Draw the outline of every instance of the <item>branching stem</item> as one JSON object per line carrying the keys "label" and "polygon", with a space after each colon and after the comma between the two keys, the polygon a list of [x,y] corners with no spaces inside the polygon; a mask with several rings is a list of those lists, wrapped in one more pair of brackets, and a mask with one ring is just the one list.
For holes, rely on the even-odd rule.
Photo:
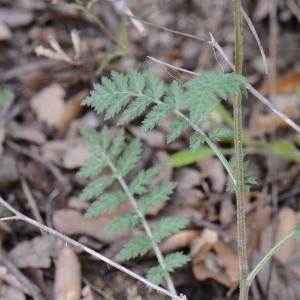
{"label": "branching stem", "polygon": [[[245,201],[244,174],[243,160],[244,158],[243,150],[242,133],[242,96],[240,93],[235,95],[233,99],[234,117],[234,132],[235,164],[237,181],[236,190],[237,216],[237,225],[238,247],[240,278],[240,293],[239,300],[247,300],[248,298],[249,287],[242,284],[247,277],[248,273],[247,248],[246,227]],[[243,55],[243,48],[242,25],[241,2],[240,0],[233,0],[235,41],[235,72],[242,75]]]}
{"label": "branching stem", "polygon": [[169,291],[173,294],[177,295],[177,293],[173,282],[169,272],[167,270],[165,265],[164,258],[157,243],[156,242],[153,236],[152,231],[144,215],[140,209],[139,209],[137,201],[130,191],[129,190],[128,186],[124,180],[119,174],[118,176],[118,171],[116,167],[112,161],[107,155],[103,153],[104,156],[108,163],[108,164],[112,171],[115,175],[117,180],[130,201],[133,207],[137,213],[140,218],[145,231],[151,242],[153,250],[157,258],[159,264],[164,272],[164,277],[166,281]]}

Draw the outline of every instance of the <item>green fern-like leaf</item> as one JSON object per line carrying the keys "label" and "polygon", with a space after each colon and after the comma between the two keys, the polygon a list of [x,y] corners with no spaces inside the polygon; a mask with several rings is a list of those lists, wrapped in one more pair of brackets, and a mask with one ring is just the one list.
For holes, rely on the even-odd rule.
{"label": "green fern-like leaf", "polygon": [[144,213],[145,213],[151,209],[152,209],[169,200],[170,196],[174,189],[175,189],[176,185],[174,182],[168,182],[160,185],[154,188],[147,194],[142,198],[144,199],[140,201],[138,205],[139,209]]}
{"label": "green fern-like leaf", "polygon": [[185,255],[181,252],[177,252],[170,254],[165,257],[165,263],[167,271],[172,272],[173,272],[175,268],[179,268],[186,264],[191,259],[186,255]]}
{"label": "green fern-like leaf", "polygon": [[191,137],[190,142],[190,148],[192,151],[196,151],[199,147],[205,143],[205,135],[199,132],[194,132]]}
{"label": "green fern-like leaf", "polygon": [[129,187],[129,190],[131,194],[136,195],[134,194],[140,195],[144,194],[147,190],[146,185],[148,185],[151,181],[161,170],[161,166],[155,166],[145,171],[143,170],[134,178]]}
{"label": "green fern-like leaf", "polygon": [[114,177],[112,176],[101,176],[101,177],[95,180],[87,185],[82,192],[80,196],[80,200],[83,201],[87,201],[92,199],[92,198],[100,196],[101,193],[107,188],[111,185],[114,180]]}
{"label": "green fern-like leaf", "polygon": [[228,74],[218,73],[209,73],[204,75],[199,76],[185,83],[186,91],[183,96],[181,103],[181,107],[186,107],[190,109],[191,113],[191,120],[198,124],[203,121],[207,120],[211,112],[215,109],[218,104],[220,100],[225,100],[231,97],[236,93],[247,93],[245,88],[246,84],[245,78],[240,75],[233,73]]}
{"label": "green fern-like leaf", "polygon": [[120,205],[122,203],[127,200],[126,194],[122,191],[118,191],[116,192],[107,193],[101,196],[95,201],[93,202],[87,211],[85,215],[87,218],[96,217],[103,214],[110,213],[114,212]]}
{"label": "green fern-like leaf", "polygon": [[[258,177],[254,174],[249,173],[248,170],[249,163],[248,161],[244,161],[244,188],[245,192],[249,192],[253,186],[258,184]],[[232,183],[228,183],[227,186],[227,190],[230,191],[235,191],[235,185]],[[230,162],[230,163],[232,170],[235,170],[235,161],[233,158]]]}
{"label": "green fern-like leaf", "polygon": [[141,150],[141,144],[139,140],[135,139],[129,144],[129,145],[122,155],[119,159],[117,163],[118,172],[121,177],[125,176],[136,167],[136,165],[140,158]]}
{"label": "green fern-like leaf", "polygon": [[107,165],[107,161],[106,161],[95,155],[91,155],[91,157],[86,161],[84,165],[77,174],[77,176],[82,177],[93,177],[100,174]]}
{"label": "green fern-like leaf", "polygon": [[123,260],[128,260],[136,257],[145,255],[147,253],[151,250],[152,246],[152,244],[149,238],[145,237],[138,237],[130,240],[127,243],[123,248],[119,254],[118,257]]}
{"label": "green fern-like leaf", "polygon": [[179,116],[177,117],[176,117],[172,123],[171,123],[169,132],[167,136],[167,143],[170,143],[177,139],[182,133],[184,131],[189,127],[189,123],[183,118]]}
{"label": "green fern-like leaf", "polygon": [[112,236],[122,231],[134,228],[140,221],[141,220],[137,213],[131,212],[130,212],[128,213],[116,218],[109,224],[108,229],[108,233],[111,237]]}
{"label": "green fern-like leaf", "polygon": [[231,129],[229,128],[219,126],[215,126],[209,133],[209,138],[214,141],[219,141],[223,138],[229,136],[231,136],[233,133]]}
{"label": "green fern-like leaf", "polygon": [[150,268],[147,273],[147,279],[154,284],[159,285],[163,281],[164,277],[166,274],[163,270],[161,266],[155,266]]}
{"label": "green fern-like leaf", "polygon": [[142,123],[141,130],[146,131],[151,130],[158,124],[162,122],[174,111],[175,107],[174,103],[174,99],[170,98],[171,97],[166,97],[164,102],[156,104],[148,114]]}
{"label": "green fern-like leaf", "polygon": [[182,253],[183,252],[175,252],[175,253],[167,255],[165,258],[164,262],[165,266],[165,270],[163,270],[161,266],[156,266],[149,269],[147,273],[147,278],[152,282],[155,284],[160,284],[162,281],[164,277],[166,272],[172,272],[177,268],[179,268],[186,264],[186,263],[190,261],[190,258]]}
{"label": "green fern-like leaf", "polygon": [[[120,113],[118,124],[125,124],[145,113],[145,117],[142,123],[141,130],[150,130],[163,121],[174,112],[177,116],[171,124],[169,132],[167,136],[167,142],[170,143],[180,136],[182,132],[190,126],[199,133],[191,137],[190,145],[194,150],[203,143],[199,134],[201,131],[196,128],[203,122],[207,120],[220,101],[228,99],[236,93],[241,93],[246,94],[246,79],[240,75],[233,73],[226,74],[222,73],[208,73],[194,78],[188,81],[184,85],[174,82],[168,87],[151,72],[139,73],[135,71],[131,71],[126,75],[113,72],[111,79],[106,78],[102,78],[101,84],[96,85],[90,96],[85,99],[83,103],[94,108],[96,112],[105,114],[105,118],[111,118]],[[209,134],[212,140],[217,141],[228,132],[214,129]]]}
{"label": "green fern-like leaf", "polygon": [[112,159],[113,159],[119,155],[121,153],[124,146],[125,137],[125,133],[123,129],[119,130],[115,138],[112,143],[110,150],[110,154]]}
{"label": "green fern-like leaf", "polygon": [[168,237],[174,234],[187,226],[188,222],[186,219],[177,217],[169,217],[165,218],[156,225],[153,229],[153,236],[156,241],[159,242],[163,239]]}

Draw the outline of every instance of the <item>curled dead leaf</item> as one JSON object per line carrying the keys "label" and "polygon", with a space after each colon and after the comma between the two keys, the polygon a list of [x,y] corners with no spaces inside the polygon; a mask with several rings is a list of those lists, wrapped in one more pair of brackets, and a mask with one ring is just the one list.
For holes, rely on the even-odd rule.
{"label": "curled dead leaf", "polygon": [[45,122],[47,125],[56,127],[59,123],[63,116],[65,109],[65,105],[64,98],[66,94],[65,90],[58,83],[54,83],[40,91],[31,99],[30,104],[32,109],[36,114],[39,120]]}
{"label": "curled dead leaf", "polygon": [[45,143],[42,148],[42,156],[46,159],[51,161],[67,169],[73,169],[78,168],[83,166],[84,162],[89,156],[89,149],[86,141],[81,138],[72,138],[65,140],[55,140]]}
{"label": "curled dead leaf", "polygon": [[77,234],[87,235],[99,239],[100,241],[109,243],[118,238],[128,235],[128,232],[123,232],[118,235],[111,237],[107,235],[107,227],[112,219],[113,215],[104,215],[99,217],[93,218],[86,218],[79,212],[75,210],[69,209],[62,209],[56,211],[53,216],[53,223],[55,228],[59,231],[64,233],[68,235],[79,235]]}
{"label": "curled dead leaf", "polygon": [[191,246],[192,241],[201,233],[197,230],[183,230],[166,239],[161,245],[160,248],[163,253],[167,253],[171,252]]}
{"label": "curled dead leaf", "polygon": [[58,258],[56,265],[55,281],[54,286],[55,300],[79,300],[81,295],[81,267],[78,259],[75,253],[72,249],[68,247],[64,247],[61,251]]}
{"label": "curled dead leaf", "polygon": [[51,257],[55,257],[57,254],[58,245],[55,238],[46,234],[45,236],[38,236],[29,241],[25,241],[20,243],[9,252],[9,257],[14,263],[17,267],[22,268],[32,267],[33,268],[49,268],[51,264]]}

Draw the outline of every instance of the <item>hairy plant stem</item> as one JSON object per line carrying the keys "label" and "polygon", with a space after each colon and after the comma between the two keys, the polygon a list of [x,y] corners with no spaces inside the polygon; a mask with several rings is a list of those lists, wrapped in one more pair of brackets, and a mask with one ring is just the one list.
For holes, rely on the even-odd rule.
{"label": "hairy plant stem", "polygon": [[[248,300],[249,286],[243,284],[248,275],[247,247],[246,226],[246,219],[244,198],[245,194],[244,185],[244,172],[243,161],[244,157],[243,152],[242,129],[242,96],[240,93],[235,95],[233,99],[234,117],[234,134],[235,164],[237,181],[236,190],[237,220],[238,251],[239,259],[240,281],[240,291],[239,300]],[[241,0],[233,0],[234,27],[235,35],[235,73],[242,74],[243,58],[242,18],[241,9]]]}
{"label": "hairy plant stem", "polygon": [[177,293],[173,282],[169,272],[167,270],[165,265],[164,258],[161,252],[159,247],[154,238],[150,227],[144,215],[140,209],[139,209],[137,201],[134,196],[130,193],[129,189],[126,183],[122,177],[118,175],[118,173],[117,169],[109,157],[104,153],[103,154],[109,165],[112,171],[115,175],[117,180],[130,201],[133,207],[137,213],[141,220],[143,226],[147,235],[151,241],[152,247],[155,254],[157,258],[159,264],[164,272],[164,277],[166,281],[169,291],[173,294],[177,295]]}

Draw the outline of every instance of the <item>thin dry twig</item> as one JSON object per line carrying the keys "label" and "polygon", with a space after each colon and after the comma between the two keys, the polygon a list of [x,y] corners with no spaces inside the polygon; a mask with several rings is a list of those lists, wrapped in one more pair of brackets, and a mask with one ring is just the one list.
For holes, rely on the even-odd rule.
{"label": "thin dry twig", "polygon": [[38,222],[43,224],[44,223],[42,218],[35,200],[27,183],[25,178],[23,177],[21,177],[20,181],[23,192],[29,204],[32,211],[33,215]]}
{"label": "thin dry twig", "polygon": [[[139,19],[141,21],[145,24],[161,30],[163,30],[175,34],[205,42],[212,46],[221,56],[232,70],[234,70],[234,64],[229,60],[221,46],[217,43],[212,34],[213,33],[209,33],[210,37],[209,41],[194,35],[174,30],[154,24],[154,23]],[[265,105],[272,111],[281,119],[296,131],[300,134],[300,126],[299,126],[287,116],[276,108],[267,98],[257,91],[254,87],[247,83],[247,88],[253,96],[254,96],[261,102]],[[199,73],[194,72],[174,66],[150,56],[147,57],[155,62],[174,69],[180,71],[184,72],[191,75],[199,75]],[[259,39],[254,28],[250,19],[247,22],[246,13],[244,16],[246,21],[256,40],[260,49],[264,61],[265,60],[265,55]]]}
{"label": "thin dry twig", "polygon": [[1,218],[0,221],[14,220],[18,220],[23,221],[36,227],[56,237],[61,239],[66,242],[78,248],[96,258],[119,270],[137,280],[141,282],[150,288],[173,299],[178,300],[186,300],[186,297],[183,295],[178,296],[159,286],[152,283],[139,275],[119,264],[88,247],[65,235],[55,230],[32,219],[21,213],[9,204],[0,196],[0,204],[15,215],[11,217]]}
{"label": "thin dry twig", "polygon": [[[246,87],[253,96],[254,96],[261,102],[265,105],[287,124],[300,134],[300,126],[298,125],[287,116],[276,108],[267,98],[260,93],[251,85],[247,83]],[[215,48],[232,70],[234,70],[234,66],[233,64],[228,58],[221,47],[216,41],[211,33],[210,32],[211,40],[209,43],[211,46]],[[200,75],[200,74],[192,71],[177,67],[153,57],[149,56],[147,56],[148,58],[154,62],[174,69],[180,71],[184,72],[191,75]]]}
{"label": "thin dry twig", "polygon": [[[286,123],[296,131],[300,134],[300,126],[298,125],[287,116],[276,108],[267,98],[257,91],[254,87],[247,83],[246,87],[250,92],[253,95],[260,101],[265,105],[278,116]],[[232,62],[230,62],[230,61],[221,47],[216,41],[211,33],[210,34],[211,40],[209,44],[216,49],[223,58],[227,64],[231,67],[232,71],[235,68]]]}
{"label": "thin dry twig", "polygon": [[254,37],[256,41],[262,57],[265,70],[265,73],[268,74],[268,66],[266,56],[262,45],[260,39],[254,26],[251,20],[243,8],[242,9],[242,14],[248,26]]}

